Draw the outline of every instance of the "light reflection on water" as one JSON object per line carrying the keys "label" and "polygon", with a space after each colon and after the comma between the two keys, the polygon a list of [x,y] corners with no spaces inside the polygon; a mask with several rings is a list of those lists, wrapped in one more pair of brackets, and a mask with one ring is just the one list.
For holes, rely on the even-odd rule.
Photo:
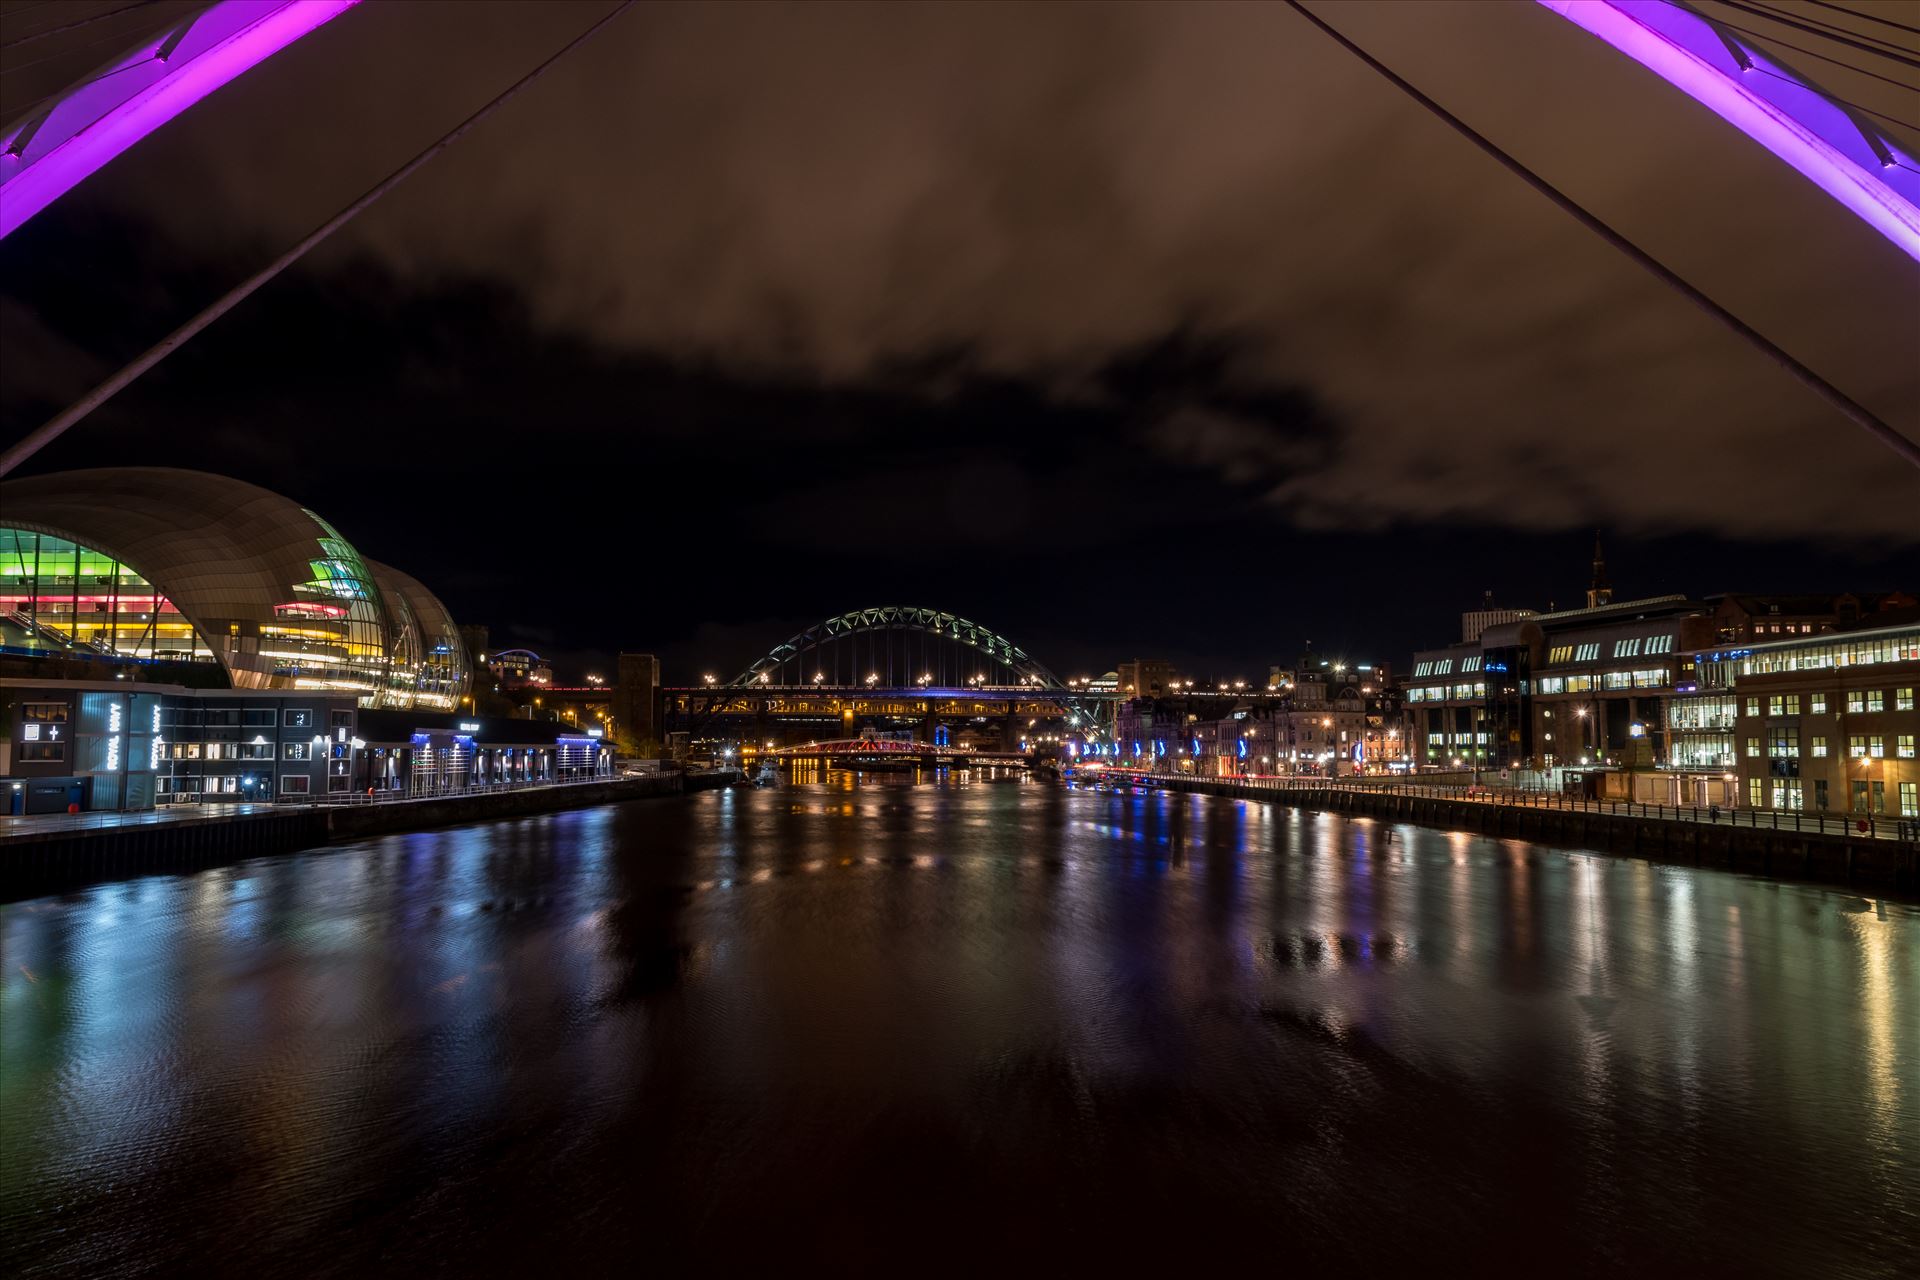
{"label": "light reflection on water", "polygon": [[424,833],[0,907],[0,1261],[8,1273],[118,1274],[146,1269],[298,1274],[678,1261],[719,1271],[829,1257],[853,1272],[1193,1262],[1256,1248],[1273,1261],[1524,1272],[1644,1269],[1768,1275],[1899,1275],[1920,1218],[1920,1126],[1911,1085],[1920,1066],[1920,912],[1830,891],[1213,798],[1077,791],[1034,785],[827,784],[710,795]]}

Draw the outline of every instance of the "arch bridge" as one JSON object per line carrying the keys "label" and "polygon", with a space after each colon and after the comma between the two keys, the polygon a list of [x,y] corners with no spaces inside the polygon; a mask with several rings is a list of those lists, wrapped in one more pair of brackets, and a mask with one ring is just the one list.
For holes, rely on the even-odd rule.
{"label": "arch bridge", "polygon": [[701,736],[731,736],[758,745],[804,734],[804,740],[852,740],[869,730],[914,730],[925,743],[964,735],[972,747],[1013,751],[1044,738],[1108,736],[1113,696],[1074,687],[1010,639],[974,621],[941,609],[881,605],[832,616],[786,639],[728,681],[708,676],[698,685],[662,690],[665,729]]}

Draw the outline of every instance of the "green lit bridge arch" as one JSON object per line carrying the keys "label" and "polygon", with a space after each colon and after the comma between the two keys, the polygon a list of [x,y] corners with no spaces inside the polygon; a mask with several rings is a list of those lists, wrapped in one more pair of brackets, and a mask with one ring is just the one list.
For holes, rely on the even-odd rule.
{"label": "green lit bridge arch", "polygon": [[1016,687],[1067,690],[1067,685],[1018,645],[982,625],[948,612],[920,607],[884,606],[853,611],[818,622],[776,646],[728,684],[736,688],[763,685],[802,687],[815,684],[855,686],[869,684],[890,688],[995,688]]}

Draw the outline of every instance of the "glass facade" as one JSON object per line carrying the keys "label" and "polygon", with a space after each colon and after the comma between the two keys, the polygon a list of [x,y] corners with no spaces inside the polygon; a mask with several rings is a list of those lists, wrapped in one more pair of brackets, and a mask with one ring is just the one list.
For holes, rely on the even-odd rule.
{"label": "glass facade", "polygon": [[59,536],[0,526],[0,639],[6,646],[36,651],[75,652],[153,660],[214,662],[214,654],[174,603],[130,567],[106,553]]}
{"label": "glass facade", "polygon": [[445,607],[417,580],[370,562],[322,516],[271,493],[226,477],[157,468],[105,468],[9,482],[0,493],[6,517],[0,542],[0,636],[9,647],[138,660],[181,660],[217,663],[233,688],[347,694],[369,707],[456,709],[471,680],[465,648]]}

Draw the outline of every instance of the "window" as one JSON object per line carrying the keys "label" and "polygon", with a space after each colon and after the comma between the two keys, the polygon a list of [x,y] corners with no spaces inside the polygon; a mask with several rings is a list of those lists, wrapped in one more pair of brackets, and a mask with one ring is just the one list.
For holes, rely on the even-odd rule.
{"label": "window", "polygon": [[1800,714],[1800,696],[1797,694],[1777,695],[1768,696],[1768,715],[1779,716],[1783,715],[1796,716]]}
{"label": "window", "polygon": [[1824,735],[1816,735],[1811,738],[1810,749],[1810,755],[1815,758],[1824,758],[1828,756],[1828,741]]}
{"label": "window", "polygon": [[1453,664],[1453,660],[1449,658],[1435,663],[1433,673],[1437,675],[1446,675],[1452,672]]}
{"label": "window", "polygon": [[1798,758],[1800,753],[1797,731],[1787,727],[1776,727],[1768,730],[1768,756],[1775,759]]}
{"label": "window", "polygon": [[275,752],[273,744],[264,742],[239,744],[238,759],[257,761],[264,760],[273,760]]}
{"label": "window", "polygon": [[1881,712],[1885,710],[1884,691],[1880,690],[1870,690],[1866,692],[1867,712]]}
{"label": "window", "polygon": [[1557,694],[1565,692],[1566,684],[1565,677],[1544,677],[1538,683],[1539,692],[1543,694]]}
{"label": "window", "polygon": [[1896,747],[1896,754],[1899,759],[1915,759],[1915,734],[1902,734],[1897,736]]}
{"label": "window", "polygon": [[1748,799],[1750,807],[1757,808],[1763,807],[1763,779],[1756,777],[1748,778]]}
{"label": "window", "polygon": [[1616,641],[1613,647],[1612,657],[1617,658],[1639,656],[1642,648],[1642,640],[1638,638]]}
{"label": "window", "polygon": [[347,729],[351,730],[354,726],[355,712],[351,709],[335,709],[330,712],[330,727],[337,729]]}
{"label": "window", "polygon": [[1915,709],[1914,688],[1910,686],[1898,688],[1894,691],[1895,701],[1895,709],[1901,711],[1911,711]]}
{"label": "window", "polygon": [[1829,807],[1829,781],[1823,778],[1815,780],[1815,808],[1819,811],[1826,811]]}
{"label": "window", "polygon": [[288,774],[281,777],[281,793],[296,793],[303,794],[309,792],[310,786],[310,778],[304,774]]}
{"label": "window", "polygon": [[1865,711],[1865,695],[1863,691],[1851,691],[1846,694],[1846,710],[1851,713],[1860,713]]}
{"label": "window", "polygon": [[1885,785],[1883,781],[1875,780],[1871,783],[1871,789],[1870,812],[1886,812],[1885,797]]}
{"label": "window", "polygon": [[17,758],[23,762],[32,761],[43,762],[64,760],[66,743],[47,741],[45,742],[22,742],[17,749],[18,753]]}
{"label": "window", "polygon": [[1868,813],[1869,790],[1866,781],[1857,780],[1852,783],[1852,811],[1858,813]]}
{"label": "window", "polygon": [[1744,714],[1750,716],[1756,716],[1760,714],[1760,699],[1757,697],[1746,697],[1744,704]]}
{"label": "window", "polygon": [[1920,785],[1912,781],[1903,781],[1898,784],[1899,808],[1902,817],[1920,817]]}
{"label": "window", "polygon": [[245,708],[242,712],[241,722],[243,727],[252,728],[274,727],[277,723],[277,712],[272,708]]}
{"label": "window", "polygon": [[1466,658],[1462,660],[1461,669],[1462,673],[1474,672],[1480,670],[1481,666],[1482,658],[1478,656]]}
{"label": "window", "polygon": [[315,723],[313,710],[309,708],[289,708],[284,713],[284,725],[290,729],[312,729]]}
{"label": "window", "polygon": [[1859,758],[1866,756],[1866,738],[1862,735],[1851,735],[1848,740],[1848,757]]}
{"label": "window", "polygon": [[1802,785],[1799,779],[1775,778],[1772,782],[1772,807],[1776,809],[1789,810],[1798,810],[1803,808],[1802,799]]}
{"label": "window", "polygon": [[1811,714],[1825,714],[1827,710],[1827,695],[1822,692],[1809,695]]}
{"label": "window", "polygon": [[1758,758],[1760,754],[1760,739],[1756,736],[1747,736],[1745,740],[1745,754],[1750,758]]}
{"label": "window", "polygon": [[1883,735],[1874,734],[1870,736],[1868,740],[1869,745],[1868,754],[1870,758],[1881,759],[1885,757],[1885,739]]}
{"label": "window", "polygon": [[1648,639],[1645,652],[1650,655],[1672,653],[1674,644],[1674,636],[1662,636]]}
{"label": "window", "polygon": [[[1548,659],[1548,665],[1554,665],[1571,661],[1573,652],[1573,647],[1569,645],[1553,646],[1550,651]],[[1416,675],[1423,674],[1416,670]]]}
{"label": "window", "polygon": [[21,705],[23,721],[30,723],[66,723],[69,718],[69,704],[65,702],[28,702]]}
{"label": "window", "polygon": [[290,742],[283,744],[283,759],[290,761],[303,761],[310,758],[310,743]]}
{"label": "window", "polygon": [[1575,657],[1575,661],[1589,662],[1598,660],[1599,643],[1595,642],[1577,646]]}

